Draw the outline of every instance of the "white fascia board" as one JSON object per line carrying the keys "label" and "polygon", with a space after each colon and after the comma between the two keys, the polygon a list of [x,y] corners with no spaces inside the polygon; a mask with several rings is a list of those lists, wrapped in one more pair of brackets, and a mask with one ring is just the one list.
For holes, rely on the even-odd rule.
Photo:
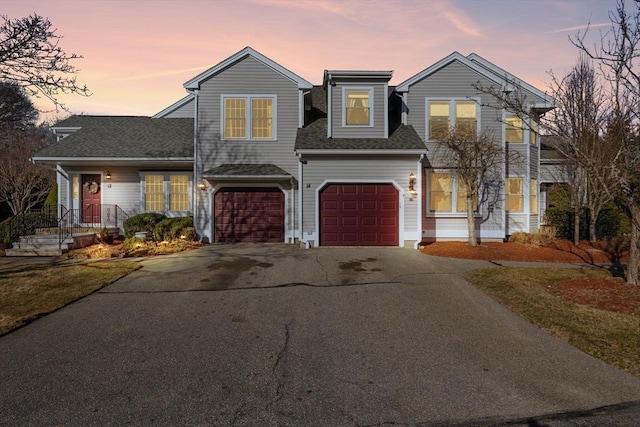
{"label": "white fascia board", "polygon": [[398,154],[405,154],[412,155],[427,154],[427,149],[405,150],[398,149],[396,150],[390,149],[373,150],[353,149],[301,149],[295,150],[296,153],[302,155],[308,154],[331,155],[361,155]]}
{"label": "white fascia board", "polygon": [[391,70],[376,71],[370,70],[325,70],[325,78],[331,79],[352,78],[381,79],[386,79],[387,81],[391,79],[393,75],[393,71]]}
{"label": "white fascia board", "polygon": [[72,163],[85,162],[89,163],[94,162],[131,162],[154,161],[190,162],[193,162],[193,157],[180,157],[176,158],[172,157],[155,157],[151,158],[147,157],[133,158],[111,157],[31,157],[33,162],[51,163],[52,162],[63,162]]}
{"label": "white fascia board", "polygon": [[458,52],[456,51],[427,68],[396,86],[396,92],[408,92],[410,86],[445,67],[454,61],[458,61],[490,80],[497,84],[501,84],[502,82],[497,76],[478,64],[472,61]]}
{"label": "white fascia board", "polygon": [[555,109],[555,100],[544,92],[530,84],[520,79],[498,66],[483,58],[476,53],[472,53],[466,57],[473,62],[476,63],[490,71],[499,78],[504,80],[509,79],[541,98],[546,100],[545,106],[549,109],[549,102]]}
{"label": "white fascia board", "polygon": [[185,105],[189,102],[194,99],[194,95],[195,94],[191,93],[159,112],[152,116],[152,118],[162,118],[169,114]]}
{"label": "white fascia board", "polygon": [[246,181],[267,181],[284,180],[288,180],[293,177],[290,175],[220,175],[216,174],[210,175],[203,174],[201,178],[210,179],[223,180]]}
{"label": "white fascia board", "polygon": [[73,133],[81,129],[81,127],[64,127],[52,126],[51,128],[54,134],[62,134]]}
{"label": "white fascia board", "polygon": [[294,73],[258,52],[248,46],[235,54],[212,67],[182,85],[188,90],[199,89],[201,82],[213,76],[247,56],[250,56],[287,78],[297,83],[299,89],[310,90],[313,86],[311,83]]}

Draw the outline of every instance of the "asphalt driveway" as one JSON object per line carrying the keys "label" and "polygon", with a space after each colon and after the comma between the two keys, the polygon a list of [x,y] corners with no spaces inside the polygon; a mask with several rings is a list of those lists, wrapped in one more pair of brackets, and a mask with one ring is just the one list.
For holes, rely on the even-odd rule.
{"label": "asphalt driveway", "polygon": [[634,425],[640,412],[640,379],[616,370],[543,333],[461,279],[463,271],[490,263],[429,257],[412,250],[396,248],[328,248],[304,250],[292,245],[212,245],[192,252],[146,260],[141,269],[100,291],[0,339],[0,424],[5,425],[123,425],[358,425],[500,425],[601,425]]}

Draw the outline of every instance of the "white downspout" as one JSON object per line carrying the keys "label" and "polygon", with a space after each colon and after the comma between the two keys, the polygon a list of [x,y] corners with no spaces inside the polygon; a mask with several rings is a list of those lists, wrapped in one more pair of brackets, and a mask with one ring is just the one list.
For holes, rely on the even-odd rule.
{"label": "white downspout", "polygon": [[199,90],[193,90],[194,96],[194,158],[193,173],[192,194],[193,208],[194,224],[198,233],[203,235],[200,225],[200,218],[198,217],[199,195],[198,191],[199,189],[198,182],[199,184],[199,168],[198,164],[199,160],[198,153],[198,102],[198,98]]}
{"label": "white downspout", "polygon": [[299,205],[298,214],[298,225],[300,232],[300,242],[305,242],[305,248],[309,249],[309,245],[304,237],[303,224],[303,168],[302,155],[298,154],[299,158],[298,165],[298,201]]}

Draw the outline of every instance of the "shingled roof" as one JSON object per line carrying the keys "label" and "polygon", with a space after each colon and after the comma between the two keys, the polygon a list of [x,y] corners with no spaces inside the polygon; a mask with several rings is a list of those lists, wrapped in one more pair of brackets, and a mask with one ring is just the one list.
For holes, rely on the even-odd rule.
{"label": "shingled roof", "polygon": [[277,166],[272,164],[224,164],[215,168],[208,170],[203,173],[203,177],[210,178],[235,178],[248,177],[255,178],[259,177],[272,178],[291,178],[290,174]]}
{"label": "shingled roof", "polygon": [[310,124],[298,130],[295,146],[295,150],[417,150],[426,151],[426,146],[412,125],[400,125],[386,138],[327,138],[327,129],[326,97],[323,87],[316,86],[311,90],[312,102],[312,109],[310,115]]}
{"label": "shingled roof", "polygon": [[37,153],[33,158],[36,160],[74,158],[111,158],[134,159],[176,159],[193,158],[193,138],[194,132],[193,119],[187,118],[157,118],[130,116],[72,116],[55,124],[54,128],[81,128],[69,136]]}

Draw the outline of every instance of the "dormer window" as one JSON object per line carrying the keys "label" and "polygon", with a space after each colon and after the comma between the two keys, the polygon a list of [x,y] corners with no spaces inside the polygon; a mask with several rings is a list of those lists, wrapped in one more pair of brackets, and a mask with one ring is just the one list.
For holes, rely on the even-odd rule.
{"label": "dormer window", "polygon": [[373,126],[372,114],[373,96],[373,88],[351,88],[345,87],[343,90],[343,126]]}

